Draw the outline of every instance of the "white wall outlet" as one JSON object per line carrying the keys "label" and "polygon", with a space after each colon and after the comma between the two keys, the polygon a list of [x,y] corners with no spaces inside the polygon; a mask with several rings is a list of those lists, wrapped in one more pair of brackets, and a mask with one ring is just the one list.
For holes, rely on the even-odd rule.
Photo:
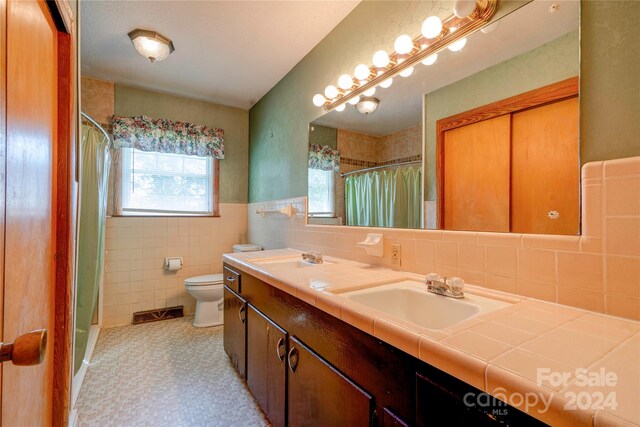
{"label": "white wall outlet", "polygon": [[401,245],[399,244],[392,244],[391,247],[391,264],[399,266],[401,262]]}

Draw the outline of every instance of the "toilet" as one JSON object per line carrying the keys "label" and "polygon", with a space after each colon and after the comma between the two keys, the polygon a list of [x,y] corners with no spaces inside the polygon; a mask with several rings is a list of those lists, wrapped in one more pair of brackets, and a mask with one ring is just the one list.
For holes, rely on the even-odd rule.
{"label": "toilet", "polygon": [[[222,274],[211,274],[187,278],[183,283],[188,293],[196,299],[196,304],[195,315],[193,323],[194,327],[207,327],[223,325],[223,310],[224,306],[223,295],[223,291],[224,283]],[[238,244],[233,246],[233,252],[250,252],[263,250],[260,246],[249,244]]]}

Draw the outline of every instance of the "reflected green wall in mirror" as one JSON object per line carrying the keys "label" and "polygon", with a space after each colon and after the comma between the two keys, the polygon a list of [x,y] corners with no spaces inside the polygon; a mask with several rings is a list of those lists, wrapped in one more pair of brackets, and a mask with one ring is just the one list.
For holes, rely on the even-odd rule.
{"label": "reflected green wall in mirror", "polygon": [[337,147],[337,129],[329,127],[318,125],[312,125],[309,130],[309,144],[316,144],[322,146],[327,145],[334,149],[338,148]]}

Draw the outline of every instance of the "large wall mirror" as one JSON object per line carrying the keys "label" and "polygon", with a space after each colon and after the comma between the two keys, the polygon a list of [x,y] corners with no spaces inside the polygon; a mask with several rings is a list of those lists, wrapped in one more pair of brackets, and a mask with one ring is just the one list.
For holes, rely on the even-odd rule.
{"label": "large wall mirror", "polygon": [[320,224],[576,235],[580,232],[579,201],[579,118],[578,85],[579,63],[579,2],[554,2],[536,0],[525,5],[469,37],[466,46],[459,52],[442,51],[434,64],[417,66],[409,77],[396,76],[389,88],[377,87],[374,94],[359,105],[347,104],[345,110],[328,112],[309,124],[309,224]]}

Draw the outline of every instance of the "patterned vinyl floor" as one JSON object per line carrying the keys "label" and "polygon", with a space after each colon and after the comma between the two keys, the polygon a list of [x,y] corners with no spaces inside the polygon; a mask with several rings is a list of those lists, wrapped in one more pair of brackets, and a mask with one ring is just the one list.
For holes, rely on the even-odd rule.
{"label": "patterned vinyl floor", "polygon": [[141,325],[132,325],[103,329],[100,333],[77,403],[79,426],[155,426],[161,427],[204,426],[266,426],[268,422],[244,383],[232,367],[223,349],[222,327],[194,328],[191,323],[193,316]]}

